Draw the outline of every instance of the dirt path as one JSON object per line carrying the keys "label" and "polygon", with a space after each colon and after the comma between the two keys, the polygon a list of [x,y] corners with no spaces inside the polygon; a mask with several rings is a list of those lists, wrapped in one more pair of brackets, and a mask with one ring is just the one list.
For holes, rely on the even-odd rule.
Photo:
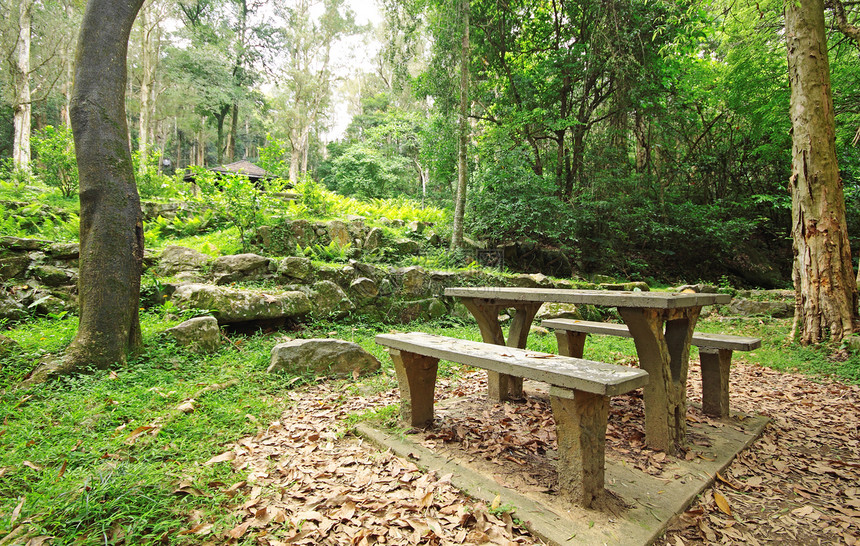
{"label": "dirt path", "polygon": [[[517,527],[508,512],[473,500],[458,492],[444,475],[422,474],[412,462],[395,457],[344,433],[348,416],[398,403],[396,388],[364,398],[355,387],[326,383],[293,392],[282,419],[254,438],[245,438],[230,451],[212,460],[230,460],[237,474],[248,477],[231,488],[248,494],[246,503],[232,508],[240,523],[212,543],[255,536],[258,544],[502,544],[538,544]],[[806,377],[738,363],[732,370],[732,408],[740,412],[765,414],[773,420],[761,438],[718,477],[717,485],[709,490],[687,512],[675,518],[660,545],[709,544],[860,544],[860,387],[812,381]],[[433,439],[498,461],[532,478],[536,487],[552,487],[553,476],[544,454],[554,448],[551,413],[542,401],[531,399],[522,404],[492,407],[457,418],[445,417],[429,435]],[[622,458],[644,471],[658,472],[668,460],[664,454],[643,448],[641,398],[635,395],[614,398],[607,441],[608,457]],[[436,393],[480,399],[484,388],[482,371],[440,381]],[[689,400],[700,401],[698,366],[691,367]],[[697,423],[708,418],[692,407],[687,418],[693,444]],[[211,527],[199,522],[187,532],[210,535]],[[694,445],[679,456],[695,457]]]}

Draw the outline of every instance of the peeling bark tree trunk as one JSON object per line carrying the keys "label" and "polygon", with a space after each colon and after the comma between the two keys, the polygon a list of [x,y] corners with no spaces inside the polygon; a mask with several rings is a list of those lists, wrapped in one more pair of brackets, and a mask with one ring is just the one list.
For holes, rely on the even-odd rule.
{"label": "peeling bark tree trunk", "polygon": [[31,157],[30,139],[31,133],[31,117],[30,62],[31,24],[32,0],[21,0],[18,4],[18,37],[15,52],[15,62],[13,66],[13,78],[15,90],[15,99],[13,121],[14,130],[13,145],[13,164],[16,168],[29,172]]}
{"label": "peeling bark tree trunk", "polygon": [[130,150],[126,139],[127,125],[125,112],[126,64],[129,33],[143,0],[89,0],[79,36],[71,114],[80,179],[80,257],[79,290],[80,314],[78,332],[67,351],[63,372],[86,367],[105,368],[125,363],[128,352],[140,348],[141,338],[138,311],[143,252],[143,236],[140,203],[135,182]]}
{"label": "peeling bark tree trunk", "polygon": [[857,314],[857,290],[853,273],[847,231],[842,181],[839,176],[835,147],[835,130],[822,0],[799,0],[786,3],[786,36],[791,97],[790,108],[793,134],[792,173],[789,185],[792,197],[792,230],[794,255],[793,276],[796,295],[796,304],[793,333],[802,344],[819,343],[828,337],[837,341],[852,332]]}

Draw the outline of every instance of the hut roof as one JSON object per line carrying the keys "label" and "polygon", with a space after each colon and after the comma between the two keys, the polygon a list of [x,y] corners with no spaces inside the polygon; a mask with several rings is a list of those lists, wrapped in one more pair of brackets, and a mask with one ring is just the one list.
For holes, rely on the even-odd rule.
{"label": "hut roof", "polygon": [[[268,172],[247,160],[242,160],[217,167],[213,167],[208,170],[216,173],[225,174],[229,173],[238,174],[242,174],[248,177],[252,182],[256,182],[260,180],[267,180],[277,178],[276,176]],[[184,177],[184,181],[194,181],[194,176],[193,172],[187,172]]]}
{"label": "hut roof", "polygon": [[228,173],[244,174],[253,179],[271,178],[275,178],[275,176],[261,168],[246,160],[242,160],[218,167],[210,169],[215,172]]}

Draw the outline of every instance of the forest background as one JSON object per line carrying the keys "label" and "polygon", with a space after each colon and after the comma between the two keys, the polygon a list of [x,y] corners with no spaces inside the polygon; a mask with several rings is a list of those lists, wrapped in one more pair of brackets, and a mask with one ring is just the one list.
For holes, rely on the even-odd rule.
{"label": "forest background", "polygon": [[[382,1],[380,24],[358,25],[353,7],[341,0],[276,2],[264,0],[147,0],[135,24],[130,44],[127,107],[130,146],[137,151],[138,188],[143,198],[170,197],[158,174],[180,172],[192,164],[213,166],[245,158],[294,181],[309,177],[342,194],[366,199],[405,196],[452,210],[457,180],[458,118],[461,90],[467,84],[469,99],[467,233],[492,243],[526,239],[566,251],[577,270],[664,281],[698,279],[772,288],[791,285],[791,201],[787,187],[791,172],[789,93],[782,2],[515,1],[511,2]],[[0,21],[0,150],[6,177],[24,178],[70,153],[69,109],[76,40],[84,3],[72,0],[0,0],[2,11],[11,15]],[[857,44],[836,30],[837,20],[828,19],[838,162],[844,186],[852,248],[860,247],[860,67]],[[337,105],[347,104],[353,118],[342,137],[329,141]],[[466,81],[460,60],[464,21],[468,21],[470,42]],[[857,23],[856,3],[845,2],[847,21]],[[33,149],[24,126],[24,116],[32,123]],[[62,170],[59,182],[75,184]]]}

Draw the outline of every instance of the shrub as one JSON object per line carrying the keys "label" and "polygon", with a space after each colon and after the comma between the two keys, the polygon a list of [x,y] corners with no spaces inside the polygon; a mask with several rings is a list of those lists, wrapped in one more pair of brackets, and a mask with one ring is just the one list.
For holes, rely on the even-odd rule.
{"label": "shrub", "polygon": [[38,160],[34,164],[34,171],[42,180],[47,185],[59,188],[63,195],[67,197],[72,195],[78,189],[78,172],[71,129],[63,126],[56,128],[49,125],[32,137],[31,141]]}

